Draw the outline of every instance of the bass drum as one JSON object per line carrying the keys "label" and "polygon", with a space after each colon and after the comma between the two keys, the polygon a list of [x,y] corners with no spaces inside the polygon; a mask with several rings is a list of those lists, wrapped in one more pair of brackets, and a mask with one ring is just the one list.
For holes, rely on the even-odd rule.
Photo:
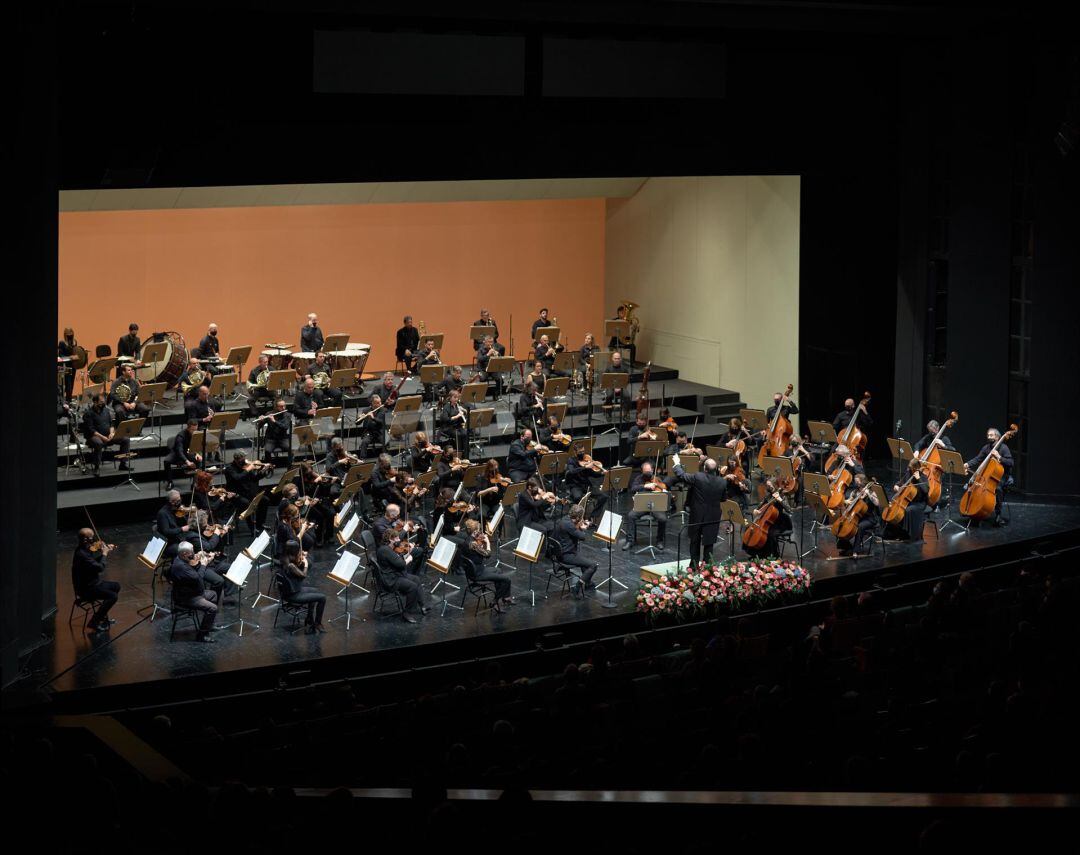
{"label": "bass drum", "polygon": [[188,351],[183,336],[177,332],[165,332],[160,339],[155,337],[144,343],[143,347],[160,340],[165,342],[166,350],[162,360],[156,363],[148,363],[141,367],[136,369],[136,376],[140,383],[151,383],[162,382],[166,383],[168,390],[176,386],[188,363],[189,359]]}

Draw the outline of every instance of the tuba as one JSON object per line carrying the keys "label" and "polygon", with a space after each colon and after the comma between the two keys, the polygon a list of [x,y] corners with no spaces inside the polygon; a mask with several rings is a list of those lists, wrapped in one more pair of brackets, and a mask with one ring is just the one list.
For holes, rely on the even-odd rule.
{"label": "tuba", "polygon": [[426,324],[422,319],[417,326],[418,332],[421,338],[425,337],[427,335]]}
{"label": "tuba", "polygon": [[185,394],[195,388],[202,384],[205,378],[205,372],[199,369],[197,369],[189,374],[187,381],[181,384],[181,389]]}
{"label": "tuba", "polygon": [[640,304],[629,300],[622,300],[619,305],[626,309],[626,319],[630,324],[630,339],[633,340],[640,330],[640,319],[633,314],[636,309],[640,307]]}

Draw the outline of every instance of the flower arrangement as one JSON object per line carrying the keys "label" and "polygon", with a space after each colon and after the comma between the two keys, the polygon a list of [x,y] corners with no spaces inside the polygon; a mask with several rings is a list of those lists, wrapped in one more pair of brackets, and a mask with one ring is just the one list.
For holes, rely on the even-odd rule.
{"label": "flower arrangement", "polygon": [[808,569],[789,561],[775,560],[727,561],[717,563],[705,562],[678,571],[656,582],[643,582],[637,596],[637,610],[653,616],[668,614],[683,616],[690,612],[712,609],[736,610],[749,606],[760,607],[773,600],[808,593],[811,583],[811,575]]}

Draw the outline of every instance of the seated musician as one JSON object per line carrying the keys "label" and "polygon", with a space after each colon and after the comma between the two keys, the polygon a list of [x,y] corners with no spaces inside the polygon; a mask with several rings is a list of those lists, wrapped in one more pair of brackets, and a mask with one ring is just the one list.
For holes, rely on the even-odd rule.
{"label": "seated musician", "polygon": [[599,563],[585,558],[578,553],[579,544],[590,537],[584,529],[589,525],[584,520],[584,509],[579,506],[572,506],[568,514],[557,521],[553,529],[552,536],[559,544],[562,550],[560,562],[567,565],[577,567],[581,570],[581,579],[575,583],[571,590],[572,595],[583,595],[585,590],[595,590],[596,586],[591,580],[599,568]]}
{"label": "seated musician", "polygon": [[291,411],[297,424],[305,425],[310,423],[315,417],[318,408],[318,404],[315,394],[315,382],[310,376],[306,378],[294,397]]}
{"label": "seated musician", "polygon": [[548,308],[542,308],[539,313],[539,318],[533,322],[531,329],[531,340],[535,346],[539,341],[537,334],[538,328],[552,326],[552,324],[549,320]]}
{"label": "seated musician", "polygon": [[402,506],[392,503],[388,503],[382,515],[374,519],[372,526],[376,542],[381,543],[385,532],[389,530],[399,531],[409,535],[415,535],[417,539],[427,543],[427,534],[422,525],[408,514],[402,515]]}
{"label": "seated musician", "polygon": [[[279,507],[279,511],[275,537],[275,554],[280,556],[284,551],[285,544],[290,540],[300,540],[302,547],[305,551],[315,548],[314,522],[309,519],[305,519],[306,514],[302,514],[296,502],[298,498],[295,492],[291,498],[285,497]],[[295,491],[295,485],[287,485],[286,490],[291,488]]]}
{"label": "seated musician", "polygon": [[[664,551],[668,510],[641,511],[631,510],[627,516],[627,525],[621,548],[626,551],[637,544],[637,522],[647,516],[652,516],[656,524],[656,551]],[[646,460],[642,464],[640,469],[631,480],[629,487],[631,496],[644,492],[658,493],[665,491],[665,484],[655,475],[652,463]],[[672,500],[668,498],[669,506]]]}
{"label": "seated musician", "polygon": [[169,568],[167,576],[172,583],[175,599],[180,605],[202,613],[196,638],[201,642],[211,643],[215,641],[212,635],[218,609],[218,596],[213,590],[209,590],[204,580],[204,568],[202,560],[196,553],[192,545],[186,541],[180,544],[177,554]]}
{"label": "seated musician", "polygon": [[765,544],[757,549],[743,546],[745,552],[752,557],[773,557],[779,555],[779,541],[780,535],[789,532],[793,529],[792,520],[777,483],[771,478],[767,478],[764,484],[764,490],[765,498],[758,508],[752,510],[752,517],[757,518],[769,505],[776,506],[779,515],[776,521],[769,528]]}
{"label": "seated musician", "polygon": [[585,335],[584,340],[579,352],[582,363],[583,364],[589,361],[595,353],[601,349],[596,343],[594,334],[590,332]]}
{"label": "seated musician", "polygon": [[193,529],[187,521],[189,515],[186,510],[182,510],[182,498],[180,492],[176,490],[169,490],[166,495],[166,504],[161,507],[157,513],[155,521],[158,536],[165,540],[166,546],[163,555],[165,559],[170,559],[176,555],[179,544],[185,539],[188,532]]}
{"label": "seated musician", "polygon": [[[130,439],[115,439],[114,413],[106,407],[104,398],[99,392],[93,396],[91,406],[84,411],[82,419],[82,430],[85,441],[94,455],[93,466],[93,475],[98,478],[104,449],[108,445],[117,444],[119,453],[126,454],[130,448]],[[125,458],[120,464],[119,469],[127,470],[131,467]]]}
{"label": "seated musician", "polygon": [[376,447],[384,447],[386,435],[386,409],[383,405],[383,401],[379,393],[371,393],[368,406],[360,416],[359,428],[359,455],[362,459],[366,459],[370,450]]}
{"label": "seated musician", "polygon": [[301,545],[296,539],[286,541],[280,562],[282,585],[282,595],[287,603],[294,605],[307,605],[306,628],[306,634],[328,631],[322,622],[327,598],[325,594],[304,583],[309,580],[309,564],[306,554],[302,553]]}
{"label": "seated musician", "polygon": [[511,582],[509,576],[485,566],[485,561],[492,553],[490,540],[476,519],[468,519],[464,521],[463,531],[460,537],[456,539],[459,544],[458,555],[462,562],[467,564],[466,573],[473,581],[492,584],[494,588],[495,610],[514,605],[514,599],[511,595]]}
{"label": "seated musician", "polygon": [[119,421],[134,418],[146,418],[149,414],[149,408],[137,400],[138,392],[140,385],[136,378],[134,368],[129,364],[122,367],[121,377],[113,381],[110,390],[109,401]]}
{"label": "seated musician", "polygon": [[575,454],[569,458],[564,476],[564,480],[570,500],[575,504],[580,503],[586,494],[590,494],[590,502],[594,504],[590,518],[593,523],[598,523],[602,517],[609,498],[600,490],[604,477],[602,467],[596,466],[594,461],[586,462],[586,454],[583,448],[579,446]]}
{"label": "seated musician", "polygon": [[188,420],[195,420],[200,428],[208,424],[220,406],[218,402],[210,399],[208,386],[199,385],[197,389],[196,397],[185,400],[185,415]]}
{"label": "seated musician", "polygon": [[264,428],[263,443],[263,460],[272,466],[274,454],[285,454],[287,459],[287,465],[291,466],[293,458],[292,448],[293,424],[293,415],[287,410],[285,399],[279,396],[274,399],[273,408],[270,414],[258,424]]}
{"label": "seated musician", "polygon": [[[872,491],[866,494],[867,512],[859,521],[857,531],[854,539],[837,538],[837,548],[840,555],[846,557],[856,557],[865,554],[864,548],[881,521],[881,510],[877,496]],[[855,476],[845,495],[845,503],[863,490],[867,483],[867,478],[863,473]]]}
{"label": "seated musician", "polygon": [[237,587],[224,576],[228,571],[228,561],[224,552],[224,546],[230,526],[226,525],[215,526],[210,523],[208,512],[199,510],[196,514],[195,523],[186,534],[184,541],[191,544],[197,553],[201,553],[204,557],[202,564],[203,582],[219,596],[217,602],[221,604],[223,596],[233,596]]}
{"label": "seated musician", "polygon": [[424,340],[423,347],[415,354],[412,366],[412,370],[414,374],[420,374],[420,370],[423,366],[430,365],[437,365],[441,363],[441,359],[439,354],[434,345],[434,339],[428,338]]}
{"label": "seated musician", "polygon": [[827,468],[825,474],[829,476],[835,476],[843,463],[847,469],[853,476],[866,473],[863,466],[847,446],[839,443],[834,450],[837,460],[831,468]]}
{"label": "seated musician", "polygon": [[394,504],[404,508],[407,515],[410,507],[417,507],[427,492],[427,488],[416,488],[415,483],[415,478],[400,468],[396,473],[390,492]]}
{"label": "seated musician", "polygon": [[[913,446],[913,451],[917,454],[928,448],[935,442],[935,438],[940,429],[940,423],[936,420],[930,420],[926,426],[927,433],[922,436]],[[947,434],[943,434],[936,442],[937,446],[946,450],[952,451],[956,450]]]}
{"label": "seated musician", "polygon": [[380,583],[383,588],[402,594],[405,598],[403,620],[410,623],[417,623],[416,618],[410,613],[417,610],[426,615],[431,610],[424,603],[424,559],[427,551],[426,543],[410,545],[407,541],[403,541],[397,531],[388,528],[383,534],[380,545],[376,551],[377,570],[380,574]]}
{"label": "seated musician", "polygon": [[[492,332],[483,339],[491,338],[494,343],[498,340],[499,334],[497,324],[491,317],[490,312],[486,309],[481,309],[480,319],[474,322],[472,326],[487,326],[492,328]],[[482,344],[481,340],[473,339],[473,345],[474,351],[478,351]]]}
{"label": "seated musician", "polygon": [[397,386],[394,376],[391,372],[384,372],[381,379],[381,385],[378,390],[381,399],[386,405],[387,409],[393,409],[398,397]]}
{"label": "seated musician", "polygon": [[[246,453],[242,450],[236,450],[229,465],[225,467],[224,474],[227,490],[237,495],[234,506],[238,514],[243,512],[260,491],[259,482],[268,468],[272,473],[272,467],[266,464],[247,460]],[[253,515],[248,518],[250,533],[254,536],[258,530],[263,530],[268,509],[268,501],[261,501]]]}
{"label": "seated musician", "polygon": [[300,335],[300,348],[301,352],[310,353],[316,353],[322,350],[324,345],[324,338],[322,330],[318,324],[318,319],[316,313],[309,313],[307,317],[307,323],[301,328]]}
{"label": "seated musician", "polygon": [[465,468],[468,464],[461,458],[459,453],[452,444],[444,444],[442,456],[436,465],[436,484],[441,488],[450,487],[453,491],[461,484],[464,474]]}
{"label": "seated musician", "polygon": [[[848,425],[855,414],[856,410],[856,400],[849,398],[844,401],[844,409],[839,412],[833,419],[832,424],[834,431],[839,435]],[[856,425],[859,429],[865,433],[873,426],[873,421],[864,408],[858,414]]]}
{"label": "seated musician", "polygon": [[488,366],[491,358],[505,355],[505,348],[496,342],[491,335],[485,337],[477,352],[476,359],[476,364],[479,371],[479,379],[483,382],[494,382],[494,396],[502,396],[504,389],[502,373],[493,373],[488,371]]}
{"label": "seated musician", "polygon": [[[311,471],[320,487],[314,494],[309,491],[309,495],[318,495],[331,499],[336,499],[340,494],[349,472],[360,459],[348,454],[343,445],[331,446],[323,476]],[[302,467],[306,465],[310,467],[306,460]],[[328,534],[325,539],[330,539]]]}
{"label": "seated musician", "polygon": [[473,406],[460,403],[460,392],[452,390],[447,400],[439,411],[437,423],[438,430],[437,439],[440,444],[444,445],[449,443],[460,449],[467,449],[468,443],[468,436],[469,412]]}
{"label": "seated musician", "polygon": [[382,507],[391,501],[389,490],[393,483],[396,473],[393,467],[390,455],[384,452],[378,456],[377,461],[370,480],[370,494],[377,508]]}
{"label": "seated musician", "polygon": [[[920,543],[923,539],[923,531],[926,519],[926,513],[929,496],[927,479],[922,461],[917,458],[913,458],[908,461],[908,479],[915,488],[915,497],[909,503],[905,511],[903,519],[900,523],[891,523],[886,526],[884,537],[889,540],[897,540]],[[894,484],[894,496],[902,490],[902,484]]]}
{"label": "seated musician", "polygon": [[544,363],[538,359],[533,364],[532,368],[525,378],[526,383],[531,383],[538,394],[543,395],[547,377],[545,371]]}
{"label": "seated musician", "polygon": [[167,491],[172,489],[173,481],[178,475],[191,474],[202,460],[202,454],[191,454],[190,449],[192,439],[198,428],[198,422],[193,419],[189,419],[182,430],[176,434],[170,446],[170,450],[164,459]]}
{"label": "seated musician", "polygon": [[253,418],[259,415],[259,403],[264,401],[271,405],[275,395],[267,389],[267,383],[271,369],[269,365],[269,356],[260,353],[257,365],[249,372],[248,383],[248,403],[249,415]]}
{"label": "seated musician", "polygon": [[200,386],[205,386],[208,390],[212,380],[212,374],[208,371],[203,370],[197,357],[193,356],[189,360],[188,364],[178,381],[178,385],[184,396],[185,402],[196,397]]}
{"label": "seated musician", "polygon": [[561,343],[552,344],[549,340],[548,336],[544,333],[534,349],[536,360],[541,363],[545,372],[552,376],[567,376],[565,372],[558,372],[554,370],[554,362],[558,353],[565,349]]}
{"label": "seated musician", "polygon": [[[614,351],[625,349],[629,349],[629,362],[632,366],[636,360],[636,346],[632,329],[630,334],[622,338],[612,336],[609,340],[608,345],[608,349]],[[619,321],[627,321],[627,306],[624,304],[618,306],[616,317],[611,320]]]}
{"label": "seated musician", "polygon": [[323,546],[331,541],[334,529],[333,522],[334,514],[330,500],[340,493],[341,485],[352,459],[347,457],[344,465],[331,466],[321,475],[310,461],[306,460],[300,463],[300,472],[294,480],[294,486],[298,487],[301,495],[310,500],[309,518],[316,523],[315,534],[316,546]]}
{"label": "seated musician", "polygon": [[406,315],[403,319],[403,326],[397,331],[396,336],[395,356],[397,360],[405,365],[406,374],[410,371],[419,343],[419,332],[414,325],[412,315]]}
{"label": "seated musician", "polygon": [[463,497],[462,501],[466,502],[466,507],[454,510],[455,500],[455,487],[445,486],[440,488],[434,502],[434,509],[432,513],[432,525],[437,528],[439,521],[443,520],[442,532],[443,536],[458,534],[465,519],[470,512],[472,505],[468,504],[468,499]]}
{"label": "seated musician", "polygon": [[965,462],[965,474],[974,473],[983,462],[988,455],[992,455],[1003,467],[1004,473],[997,487],[994,514],[992,525],[998,527],[1006,524],[1002,514],[1002,506],[1004,499],[1004,491],[1013,484],[1012,473],[1014,461],[1011,451],[1006,443],[1002,442],[994,449],[995,445],[1001,437],[1001,432],[996,428],[989,428],[986,435],[987,441],[975,457]]}
{"label": "seated musician", "polygon": [[320,407],[341,406],[343,398],[342,390],[338,388],[331,388],[330,381],[333,369],[326,354],[322,351],[318,351],[313,362],[306,368],[306,375],[312,378],[314,382],[314,396]]}
{"label": "seated musician", "polygon": [[736,458],[732,457],[729,462],[719,467],[719,475],[727,481],[727,498],[737,502],[745,512],[747,504],[747,498],[751,491],[751,483],[746,477],[745,471],[741,471],[741,467],[736,464]]}
{"label": "seated musician", "polygon": [[684,457],[690,454],[695,455],[702,459],[705,459],[705,454],[702,450],[691,444],[688,435],[683,431],[677,431],[675,435],[674,441],[666,448],[664,453],[667,457],[678,453]]}
{"label": "seated musician", "polygon": [[450,370],[447,376],[440,382],[436,388],[436,392],[440,400],[444,401],[448,398],[451,391],[456,391],[460,393],[465,384],[462,374],[462,368],[458,365],[454,365]]}
{"label": "seated musician", "polygon": [[431,444],[425,431],[416,431],[413,435],[413,442],[409,449],[410,468],[414,474],[423,474],[431,469],[435,455],[441,453],[441,447]]}
{"label": "seated musician", "polygon": [[546,412],[546,402],[542,395],[531,382],[526,382],[522,393],[515,408],[515,415],[519,424],[538,424],[543,422]]}
{"label": "seated musician", "polygon": [[521,431],[520,436],[511,442],[508,453],[507,465],[512,482],[524,481],[537,472],[537,466],[540,452],[533,441],[533,435],[530,429],[526,428]]}
{"label": "seated musician", "polygon": [[110,547],[102,542],[97,550],[90,548],[97,540],[93,528],[83,528],[78,531],[78,545],[73,555],[71,571],[72,585],[75,597],[86,602],[93,600],[100,601],[87,624],[87,629],[94,632],[107,630],[114,620],[108,617],[108,613],[117,601],[121,586],[117,582],[103,579]]}
{"label": "seated musician", "polygon": [[646,411],[642,410],[636,417],[635,424],[631,426],[628,435],[629,452],[622,465],[639,467],[646,458],[640,458],[636,456],[635,451],[638,440],[657,440],[666,439],[666,434],[649,426]]}
{"label": "seated musician", "polygon": [[475,498],[479,499],[483,506],[485,519],[490,519],[496,512],[498,507],[501,503],[507,487],[510,483],[509,478],[502,476],[499,467],[498,461],[493,458],[489,458],[485,465],[485,470],[482,482],[483,486],[475,492]]}
{"label": "seated musician", "polygon": [[740,439],[749,443],[749,437],[744,428],[744,424],[741,417],[736,416],[729,420],[728,429],[721,437],[721,442],[727,447],[732,448]]}
{"label": "seated musician", "polygon": [[550,532],[552,525],[548,513],[554,503],[547,498],[540,481],[535,478],[529,478],[525,489],[519,492],[516,511],[516,519],[519,530],[525,527],[529,527],[545,532]]}
{"label": "seated musician", "polygon": [[549,413],[544,424],[539,429],[539,441],[544,445],[555,450],[567,450],[573,438],[562,430],[558,417]]}
{"label": "seated musician", "polygon": [[[604,404],[611,409],[612,420],[624,421],[627,417],[630,405],[630,392],[628,387],[619,387],[604,389]],[[611,356],[609,367],[605,373],[628,374],[630,368],[624,363],[620,351],[614,351]]]}
{"label": "seated musician", "polygon": [[197,509],[207,513],[209,520],[214,521],[223,520],[227,518],[235,496],[226,492],[223,496],[210,493],[212,488],[213,474],[206,470],[196,470],[192,500]]}

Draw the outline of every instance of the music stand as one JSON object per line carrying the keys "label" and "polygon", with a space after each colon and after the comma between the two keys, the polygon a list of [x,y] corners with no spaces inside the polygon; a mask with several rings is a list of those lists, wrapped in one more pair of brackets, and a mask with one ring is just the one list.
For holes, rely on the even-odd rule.
{"label": "music stand", "polygon": [[267,381],[266,388],[268,392],[279,394],[284,394],[296,380],[295,372],[290,369],[283,370],[271,370]]}
{"label": "music stand", "polygon": [[257,631],[260,627],[258,623],[244,620],[241,613],[242,601],[241,591],[251,571],[255,565],[255,561],[242,551],[234,559],[224,577],[236,586],[237,590],[236,602],[237,608],[236,620],[223,625],[221,629],[227,629],[234,625],[239,625],[238,637],[242,637],[245,626],[248,625]]}
{"label": "music stand", "polygon": [[745,427],[751,434],[767,430],[769,421],[764,410],[747,408],[743,408],[739,411]]}
{"label": "music stand", "polygon": [[420,382],[427,388],[431,388],[436,384],[441,382],[446,375],[446,366],[440,362],[435,364],[425,364],[420,367]]}
{"label": "music stand", "polygon": [[488,392],[488,385],[485,383],[470,383],[463,386],[461,390],[461,402],[467,404],[478,406],[484,403]]}
{"label": "music stand", "polygon": [[[116,427],[113,442],[129,440],[139,435],[147,419],[140,417],[121,421]],[[118,458],[127,462],[128,467],[125,471],[126,475],[126,480],[114,486],[115,488],[129,484],[141,493],[141,489],[132,478],[134,470],[133,461],[136,453],[129,451],[126,456],[121,454],[115,454],[114,459]]]}
{"label": "music stand", "polygon": [[347,472],[343,484],[343,489],[357,483],[361,486],[369,481],[375,468],[375,462],[367,462],[352,465]]}
{"label": "music stand", "polygon": [[326,407],[328,408],[317,409],[311,426],[316,429],[318,438],[325,438],[329,439],[335,436],[337,431],[336,423],[340,422],[342,413],[342,407]]}
{"label": "music stand", "polygon": [[330,379],[329,388],[334,389],[339,389],[348,388],[356,385],[355,376],[356,372],[353,368],[333,369]]}
{"label": "music stand", "polygon": [[355,584],[352,580],[360,561],[360,556],[347,549],[343,549],[334,567],[328,572],[327,578],[342,585],[346,596],[345,606],[343,614],[330,620],[330,623],[345,618],[345,631],[351,630],[350,591],[351,586]]}
{"label": "music stand", "polygon": [[87,366],[86,373],[87,378],[96,383],[105,383],[115,367],[117,363],[117,357],[104,357],[95,360]]}
{"label": "music stand", "polygon": [[470,327],[469,335],[470,341],[482,342],[485,337],[490,334],[494,336],[494,327],[490,325],[474,325]]}
{"label": "music stand", "polygon": [[[225,360],[225,365],[234,367],[235,377],[238,379],[242,376],[243,368],[250,356],[253,347],[249,345],[243,346],[235,346],[230,348]],[[236,388],[234,399],[246,398],[249,397],[242,393],[242,385],[236,383]]]}
{"label": "music stand", "polygon": [[[702,463],[701,458],[696,455],[690,454],[685,455],[679,455],[682,468],[687,474],[695,474],[700,472]],[[668,455],[667,470],[673,469],[675,455]],[[721,466],[720,461],[717,461]]]}
{"label": "music stand", "polygon": [[592,455],[595,441],[593,437],[573,438],[568,448],[568,453],[573,455],[577,454],[579,450],[583,451],[586,455]]}
{"label": "music stand", "polygon": [[549,343],[553,345],[557,344],[561,334],[561,330],[560,326],[551,325],[537,328],[535,335],[535,341],[539,342],[542,336],[547,335],[549,339]]}
{"label": "music stand", "polygon": [[227,403],[227,398],[233,393],[237,386],[237,374],[230,372],[224,372],[213,376],[209,389],[209,394],[211,398],[219,398],[222,402],[223,408]]}
{"label": "music stand", "polygon": [[812,441],[822,445],[834,444],[838,443],[838,438],[834,429],[831,423],[822,421],[808,420],[806,424]]}
{"label": "music stand", "polygon": [[800,554],[800,559],[816,551],[821,551],[818,541],[820,529],[828,527],[836,516],[835,512],[827,507],[828,490],[827,477],[817,476],[826,480],[825,493],[821,493],[815,490],[811,490],[804,485],[804,497],[806,504],[811,510],[813,514],[813,522],[810,530],[814,537],[813,546],[808,550]]}
{"label": "music stand", "polygon": [[[240,415],[240,411],[215,412],[209,423],[203,427],[203,433],[214,433],[219,435],[219,441],[220,445],[224,445],[226,431],[235,431]],[[219,378],[224,377],[232,378],[232,375],[224,374],[226,375],[217,375],[212,382],[216,382]]]}
{"label": "music stand", "polygon": [[393,414],[408,413],[418,412],[421,408],[422,404],[422,396],[418,395],[410,395],[397,398],[394,406]]}
{"label": "music stand", "polygon": [[656,440],[638,439],[635,443],[633,451],[633,457],[640,459],[648,459],[657,458],[668,448],[669,444],[666,440]]}
{"label": "music stand", "polygon": [[568,376],[554,379],[566,379],[569,383],[569,377],[576,368],[578,357],[578,351],[562,351],[555,356],[552,366],[552,371]]}
{"label": "music stand", "polygon": [[484,443],[487,440],[481,434],[482,430],[490,426],[494,420],[495,416],[495,408],[479,408],[468,411],[467,436],[467,442],[470,435],[475,434],[475,438],[468,442],[477,448],[478,451],[482,451]]}
{"label": "music stand", "polygon": [[339,529],[346,520],[350,518],[351,512],[353,508],[353,502],[350,496],[341,506],[333,518],[333,524],[335,529]]}
{"label": "music stand", "polygon": [[[256,596],[251,606],[252,610],[258,606],[260,599],[265,598],[274,603],[280,603],[277,599],[261,591],[261,569],[263,565],[262,559],[271,539],[269,533],[265,529],[260,531],[249,546],[240,551],[252,561],[257,574],[256,587]],[[261,491],[238,518],[242,520],[254,512],[265,496],[265,491]],[[268,589],[268,593],[273,583],[272,574]],[[241,596],[240,592],[237,592],[238,600]]]}
{"label": "music stand", "polygon": [[952,500],[953,476],[965,476],[965,462],[960,453],[955,451],[939,448],[939,456],[942,472],[946,478],[946,495],[945,520],[939,528],[939,533],[952,524],[966,534],[969,529],[951,518],[950,511]]}
{"label": "music stand", "polygon": [[[446,537],[439,536],[425,563],[433,567],[440,573],[440,577],[430,591],[432,595],[441,584],[458,591],[461,587],[446,580],[458,549],[458,544]],[[448,606],[463,611],[464,605],[464,594],[460,605],[449,602],[449,594],[444,594],[442,598],[442,608],[439,616],[445,616],[445,611]]]}
{"label": "music stand", "polygon": [[605,608],[614,608],[615,604],[613,600],[613,588],[616,583],[625,590],[628,586],[613,577],[613,545],[618,537],[622,522],[622,516],[609,510],[605,510],[594,536],[605,543],[605,548],[609,557],[608,575],[607,579],[597,585],[597,589],[603,584],[608,584],[608,600],[601,605]]}
{"label": "music stand", "polygon": [[720,507],[721,514],[720,519],[720,523],[727,523],[728,527],[730,548],[729,546],[729,557],[734,558],[735,548],[735,538],[734,534],[736,525],[741,528],[745,526],[746,521],[739,503],[733,500],[728,499],[721,502]]}
{"label": "music stand", "polygon": [[159,604],[156,597],[156,582],[160,563],[166,544],[165,538],[155,535],[150,540],[144,548],[143,552],[137,556],[137,560],[152,572],[151,586],[152,592],[152,604],[138,609],[136,613],[140,614],[147,609],[151,609],[150,622],[154,620],[159,610],[170,615],[171,609]]}
{"label": "music stand", "polygon": [[[363,480],[357,480],[343,488],[337,499],[334,500],[333,505],[336,507],[340,507],[349,502],[352,498],[363,486]],[[335,518],[335,524],[338,524]]]}
{"label": "music stand", "polygon": [[300,467],[294,467],[286,470],[280,478],[278,483],[270,491],[272,495],[278,495],[288,484],[293,482],[300,473]]}
{"label": "music stand", "polygon": [[562,451],[555,451],[540,456],[537,462],[537,472],[541,477],[552,476],[553,480],[552,492],[558,493],[558,479],[565,471],[570,456],[568,452]]}
{"label": "music stand", "polygon": [[544,389],[544,397],[548,399],[555,398],[566,397],[569,390],[570,379],[567,377],[549,377],[546,381]]}
{"label": "music stand", "polygon": [[[632,499],[632,511],[639,513],[661,513],[666,514],[670,507],[670,493],[663,491],[643,491],[635,494]],[[656,547],[653,541],[653,535],[657,528],[656,524],[650,528],[650,543],[641,549],[635,551],[635,555],[645,552],[649,552],[651,558],[655,561],[656,557]]]}
{"label": "music stand", "polygon": [[766,476],[781,480],[789,480],[794,478],[794,474],[791,459],[786,457],[773,457],[765,456],[762,461],[762,470]]}
{"label": "music stand", "polygon": [[351,335],[347,333],[339,333],[337,334],[329,334],[324,337],[324,343],[321,349],[324,353],[328,353],[332,351],[341,351],[346,350]]}
{"label": "music stand", "polygon": [[892,459],[896,462],[897,469],[896,476],[899,480],[900,475],[903,471],[906,461],[910,461],[915,455],[911,445],[908,441],[901,438],[888,437],[886,441],[888,445]]}
{"label": "music stand", "polygon": [[502,375],[512,373],[517,361],[511,356],[491,356],[488,361],[486,372],[489,376],[497,374],[496,389],[496,398],[500,392],[505,392],[507,408],[510,409],[509,399],[512,377],[504,381]]}
{"label": "music stand", "polygon": [[624,343],[626,339],[630,338],[630,333],[631,325],[629,321],[620,319],[606,319],[604,329],[604,336],[609,342],[613,337],[618,341],[620,350],[627,348],[629,345]]}
{"label": "music stand", "polygon": [[526,526],[519,529],[519,535],[516,539],[518,545],[513,550],[514,555],[523,559],[528,563],[528,586],[531,599],[531,605],[535,608],[535,591],[532,584],[533,568],[538,559],[545,540],[545,533],[530,527]]}

